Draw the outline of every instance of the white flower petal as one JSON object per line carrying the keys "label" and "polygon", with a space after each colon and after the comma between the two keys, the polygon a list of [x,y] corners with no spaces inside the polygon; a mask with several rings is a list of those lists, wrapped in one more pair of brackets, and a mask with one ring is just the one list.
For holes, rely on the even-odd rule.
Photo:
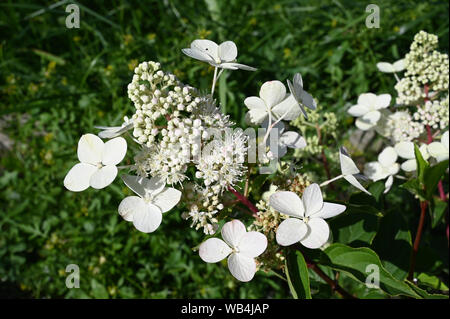
{"label": "white flower petal", "polygon": [[218,50],[219,58],[224,62],[228,62],[232,61],[236,59],[238,53],[236,44],[232,41],[228,41],[221,43],[218,48]]}
{"label": "white flower petal", "polygon": [[386,194],[391,188],[393,184],[394,179],[393,175],[390,175],[387,179],[385,183],[385,189],[384,194]]}
{"label": "white flower petal", "polygon": [[346,180],[352,185],[362,191],[368,194],[369,195],[371,195],[371,193],[364,188],[356,178],[354,175],[345,175],[344,178]]}
{"label": "white flower petal", "polygon": [[387,147],[380,153],[378,157],[378,161],[381,165],[385,167],[389,167],[393,165],[397,160],[398,155],[397,154],[394,148],[389,146],[390,147]]}
{"label": "white flower petal", "polygon": [[411,159],[415,158],[414,145],[412,142],[407,141],[403,141],[396,144],[394,147],[395,150],[398,155],[399,156],[405,159]]}
{"label": "white flower petal", "polygon": [[247,282],[251,280],[256,272],[256,264],[253,258],[251,258],[239,253],[234,253],[229,256],[228,261],[228,267],[232,275],[238,280],[243,282]]}
{"label": "white flower petal", "polygon": [[249,97],[244,100],[244,104],[249,108],[249,112],[248,112],[250,119],[250,121],[254,124],[258,124],[262,122],[268,115],[268,109],[265,103],[262,99],[258,97],[252,96],[253,97]]}
{"label": "white flower petal", "polygon": [[65,177],[64,182],[64,186],[69,190],[74,192],[78,192],[82,191],[86,189],[90,186],[90,182],[91,176],[99,169],[95,166],[90,164],[82,163],[78,163],[71,168]]}
{"label": "white flower petal", "polygon": [[448,154],[449,151],[442,142],[433,142],[428,145],[428,153],[432,156],[436,158],[439,156],[442,156]]}
{"label": "white flower petal", "polygon": [[380,62],[376,64],[376,65],[379,70],[380,71],[386,73],[391,73],[395,72],[394,66],[390,63],[386,62]]}
{"label": "white flower petal", "polygon": [[191,44],[191,49],[197,49],[202,52],[205,53],[211,57],[215,62],[219,62],[219,46],[214,42],[210,40],[204,39],[197,39],[199,40],[194,40]]}
{"label": "white flower petal", "polygon": [[262,254],[266,250],[267,246],[267,239],[265,235],[259,232],[252,231],[247,233],[242,237],[238,246],[239,248],[239,252],[244,255],[248,257],[256,257]]}
{"label": "white flower petal", "polygon": [[77,153],[80,162],[85,163],[96,165],[102,161],[102,157],[104,146],[104,142],[97,136],[93,134],[85,134],[79,139]]}
{"label": "white flower petal", "polygon": [[352,116],[356,117],[360,117],[364,115],[369,112],[369,108],[367,106],[358,104],[356,105],[351,106],[347,112]]}
{"label": "white flower petal", "polygon": [[363,122],[375,125],[379,120],[381,117],[381,113],[378,111],[371,111],[367,113],[360,118]]}
{"label": "white flower petal", "polygon": [[277,80],[273,80],[275,81],[270,81],[266,82],[261,86],[259,94],[261,98],[262,99],[263,99],[267,107],[270,109],[274,106],[278,104],[285,99],[286,95],[286,88],[283,83]]}
{"label": "white flower petal", "polygon": [[177,205],[180,200],[182,194],[179,190],[172,188],[165,188],[158,194],[153,198],[152,203],[153,204],[160,208],[163,213],[168,211],[172,209],[175,205]]}
{"label": "white flower petal", "polygon": [[341,171],[343,175],[352,175],[357,174],[360,172],[356,165],[349,155],[344,147],[340,147],[339,158],[340,156],[340,161]]}
{"label": "white flower petal", "polygon": [[304,238],[307,233],[308,229],[306,225],[302,220],[295,218],[289,218],[281,222],[277,229],[276,234],[276,240],[279,245],[284,246],[288,246],[298,242]]}
{"label": "white flower petal", "polygon": [[304,238],[300,241],[302,245],[306,247],[311,249],[315,249],[319,248],[325,244],[328,240],[330,231],[328,225],[324,219],[320,218],[312,218],[307,222],[308,231]]}
{"label": "white flower petal", "polygon": [[307,146],[306,141],[301,135],[297,133],[292,131],[288,131],[288,132],[283,133],[280,138],[280,143],[287,146],[288,147],[297,149],[301,149]]}
{"label": "white flower petal", "polygon": [[159,208],[155,206],[150,204],[146,204],[144,210],[140,210],[136,211],[133,215],[133,223],[137,230],[145,233],[149,233],[153,232],[158,228],[161,223],[162,219],[162,214]]}
{"label": "white flower petal", "polygon": [[305,91],[303,91],[301,95],[301,101],[303,105],[312,110],[315,110],[317,107],[317,105],[312,95]]}
{"label": "white flower petal", "polygon": [[361,130],[365,131],[369,130],[375,126],[375,124],[371,123],[368,121],[361,118],[357,118],[355,122],[356,127]]}
{"label": "white flower petal", "polygon": [[372,110],[376,103],[377,97],[375,94],[371,93],[362,93],[358,98],[357,104],[360,105],[368,107],[369,110]]}
{"label": "white flower petal", "polygon": [[[294,98],[298,104],[301,112],[306,119],[308,119],[307,113],[302,104],[301,95],[303,89],[301,88],[296,87],[291,83],[289,79],[288,78],[287,82],[290,93],[291,91],[291,96],[294,97]],[[301,92],[296,92],[296,90],[299,91]]]}
{"label": "white flower petal", "polygon": [[316,218],[320,218],[325,219],[333,217],[338,215],[342,213],[346,210],[346,206],[344,205],[326,202],[323,203],[323,208],[318,212],[312,215],[311,217]]}
{"label": "white flower petal", "polygon": [[220,67],[226,69],[230,69],[234,70],[239,69],[249,71],[255,71],[258,69],[244,64],[243,64],[231,62],[220,63]]}
{"label": "white flower petal", "polygon": [[365,165],[364,171],[364,175],[365,175],[369,178],[374,181],[377,181],[385,178],[389,175],[384,172],[383,168],[379,162],[370,162]]}
{"label": "white flower petal", "polygon": [[445,131],[447,132],[444,132],[441,138],[441,143],[446,147],[447,151],[448,154],[449,146],[449,131]]}
{"label": "white flower petal", "polygon": [[224,224],[221,231],[222,238],[224,239],[226,243],[232,247],[237,247],[243,237],[247,232],[244,224],[240,221],[235,219],[231,221]]}
{"label": "white flower petal", "polygon": [[186,48],[181,51],[186,55],[192,58],[205,62],[210,63],[210,64],[215,63],[215,62],[210,55],[206,54],[206,53],[199,50],[199,49]]}
{"label": "white flower petal", "polygon": [[314,183],[310,185],[304,190],[302,200],[304,204],[305,208],[305,216],[307,217],[312,215],[320,211],[323,207],[323,199],[320,187],[318,184]]}
{"label": "white flower petal", "polygon": [[374,106],[376,107],[374,108],[378,110],[380,109],[387,108],[389,105],[391,101],[391,95],[389,94],[382,94],[377,96],[376,102]]}
{"label": "white flower petal", "polygon": [[138,176],[134,176],[126,174],[122,175],[122,179],[128,188],[129,188],[135,193],[141,197],[146,197],[146,191],[151,194],[157,194],[162,191],[165,186],[165,182],[161,178],[157,177],[153,177],[150,179]]}
{"label": "white flower petal", "polygon": [[292,192],[286,191],[280,191],[282,192],[277,192],[271,195],[269,199],[270,206],[277,211],[284,214],[295,217],[304,217],[304,206],[302,200],[298,196],[298,195]]}
{"label": "white flower petal", "polygon": [[137,196],[129,196],[125,198],[124,198],[119,205],[118,210],[119,214],[127,221],[133,221],[133,217],[136,212],[138,211],[142,211],[146,210],[146,205],[145,201],[141,198]]}
{"label": "white flower petal", "polygon": [[100,189],[104,188],[109,185],[113,182],[117,175],[118,170],[116,166],[112,165],[106,165],[108,166],[104,166],[95,172],[91,177],[90,182],[90,186],[96,189]]}
{"label": "white flower petal", "polygon": [[116,165],[120,163],[126,155],[127,149],[127,144],[125,139],[121,137],[117,137],[110,140],[105,143],[103,152],[102,161],[103,165]]}
{"label": "white flower petal", "polygon": [[295,119],[302,113],[300,104],[296,101],[292,94],[288,94],[286,98],[281,102],[276,105],[272,108],[272,112],[277,119],[283,117],[283,120],[288,121],[290,121]]}
{"label": "white flower petal", "polygon": [[397,60],[399,61],[394,62],[393,67],[394,68],[394,72],[399,72],[403,71],[406,67],[406,63],[405,59],[400,59],[402,60]]}
{"label": "white flower petal", "polygon": [[201,244],[199,248],[199,255],[202,260],[208,263],[215,263],[220,261],[227,257],[233,250],[222,240],[217,238],[210,238]]}
{"label": "white flower petal", "polygon": [[411,172],[416,170],[417,168],[417,164],[416,159],[410,159],[401,164],[401,169],[407,172]]}

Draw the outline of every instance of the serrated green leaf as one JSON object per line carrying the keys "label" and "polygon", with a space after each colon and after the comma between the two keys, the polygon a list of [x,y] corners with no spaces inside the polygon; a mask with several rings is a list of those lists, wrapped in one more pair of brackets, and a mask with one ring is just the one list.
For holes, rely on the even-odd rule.
{"label": "serrated green leaf", "polygon": [[421,186],[420,182],[417,178],[413,178],[399,186],[409,191],[414,195],[417,195],[420,199],[421,200],[426,200],[426,195]]}
{"label": "serrated green leaf", "polygon": [[418,287],[412,283],[408,281],[405,282],[421,297],[425,299],[447,299],[448,301],[449,296],[440,294],[430,294],[426,291]]}

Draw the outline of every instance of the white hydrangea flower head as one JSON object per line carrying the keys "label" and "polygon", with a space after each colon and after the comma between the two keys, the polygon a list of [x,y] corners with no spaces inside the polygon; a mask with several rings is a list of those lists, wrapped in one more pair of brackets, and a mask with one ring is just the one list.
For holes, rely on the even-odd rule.
{"label": "white hydrangea flower head", "polygon": [[77,152],[80,163],[72,167],[65,177],[64,181],[64,185],[69,191],[79,192],[85,190],[90,186],[97,189],[102,189],[112,183],[117,175],[118,170],[116,165],[120,163],[126,155],[127,147],[126,140],[121,137],[114,138],[105,143],[97,136],[92,134],[85,134],[79,139]]}
{"label": "white hydrangea flower head", "polygon": [[154,232],[160,225],[162,220],[162,214],[172,209],[180,200],[181,196],[181,192],[173,188],[165,187],[164,181],[160,178],[154,177],[150,179],[137,176],[123,175],[122,179],[127,186],[139,196],[129,196],[122,200],[118,209],[120,215],[127,221],[133,222],[137,230],[146,233]]}
{"label": "white hydrangea flower head", "polygon": [[368,130],[372,128],[377,124],[383,114],[379,111],[388,107],[391,101],[391,96],[387,94],[376,95],[372,93],[364,93],[359,96],[357,104],[351,107],[348,111],[349,114],[357,118],[355,123],[358,128],[362,130]]}
{"label": "white hydrangea flower head", "polygon": [[443,133],[440,142],[433,142],[428,145],[428,150],[429,154],[435,158],[439,162],[449,159],[449,132],[447,129],[447,131]]}
{"label": "white hydrangea flower head", "polygon": [[[414,142],[404,141],[396,144],[394,147],[399,157],[406,159],[406,161],[401,164],[401,169],[407,172],[411,172],[416,171],[417,167],[417,162],[415,157]],[[422,144],[419,149],[423,157],[426,161],[430,157],[427,144]]]}
{"label": "white hydrangea flower head", "polygon": [[225,41],[219,45],[211,40],[201,39],[197,39],[192,42],[189,48],[182,49],[182,52],[188,56],[201,61],[206,62],[213,66],[218,68],[235,70],[240,69],[248,71],[256,71],[257,69],[246,65],[235,62],[238,52],[236,44],[232,41]]}
{"label": "white hydrangea flower head", "polygon": [[199,254],[202,260],[208,263],[216,263],[222,260],[228,256],[228,268],[233,276],[240,281],[247,282],[254,278],[256,271],[256,263],[254,258],[262,254],[267,249],[267,237],[261,233],[253,231],[247,232],[244,224],[238,220],[234,220],[225,223],[221,230],[222,240],[218,238],[211,238],[202,243],[199,248]]}
{"label": "white hydrangea flower head", "polygon": [[304,191],[301,199],[295,193],[288,191],[277,192],[270,197],[270,206],[280,213],[290,216],[290,218],[284,220],[278,227],[276,234],[277,243],[283,246],[288,246],[299,242],[304,246],[311,249],[316,249],[321,247],[328,241],[330,233],[329,227],[324,219],[330,218],[338,215],[345,211],[346,207],[343,205],[325,202],[323,200],[322,194],[319,185],[315,184],[310,184]]}

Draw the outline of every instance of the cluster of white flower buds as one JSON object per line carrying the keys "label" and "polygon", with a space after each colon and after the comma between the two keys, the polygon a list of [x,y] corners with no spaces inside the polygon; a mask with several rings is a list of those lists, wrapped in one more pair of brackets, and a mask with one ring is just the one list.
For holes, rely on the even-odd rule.
{"label": "cluster of white flower buds", "polygon": [[427,98],[428,94],[423,88],[427,84],[429,92],[436,94],[436,92],[448,91],[449,87],[449,59],[448,54],[441,53],[436,50],[438,43],[438,36],[421,31],[414,37],[415,38],[410,48],[410,52],[405,56],[405,61],[406,71],[403,78],[399,81],[395,87],[398,93],[397,103],[405,105],[415,105]]}
{"label": "cluster of white flower buds", "polygon": [[445,129],[449,124],[449,96],[447,95],[444,99],[440,100],[428,101],[422,106],[419,106],[417,111],[413,115],[414,120],[418,121],[422,123],[422,125],[428,125],[434,129]]}
{"label": "cluster of white flower buds", "polygon": [[424,131],[424,126],[420,123],[414,121],[410,113],[406,110],[404,111],[398,111],[388,116],[387,115],[384,131],[388,137],[392,140],[393,143],[397,143],[403,141],[411,141],[419,137]]}

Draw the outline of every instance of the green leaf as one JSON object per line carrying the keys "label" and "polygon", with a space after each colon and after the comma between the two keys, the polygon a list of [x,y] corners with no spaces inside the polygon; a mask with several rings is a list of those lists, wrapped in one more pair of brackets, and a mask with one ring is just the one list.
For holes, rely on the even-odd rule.
{"label": "green leaf", "polygon": [[329,223],[333,233],[333,239],[337,242],[349,245],[353,247],[368,246],[370,245],[377,232],[379,220],[378,211],[370,206],[362,206],[348,205],[346,212],[332,219]]}
{"label": "green leaf", "polygon": [[379,202],[382,196],[385,189],[385,185],[384,181],[378,181],[374,183],[372,183],[369,187],[369,191],[373,196],[376,200],[377,204]]}
{"label": "green leaf", "polygon": [[430,166],[426,167],[424,173],[424,183],[427,199],[431,200],[433,194],[436,190],[438,184],[441,179],[446,173],[446,171],[449,166],[449,162],[450,161],[446,160],[435,165],[430,167]]}
{"label": "green leaf", "polygon": [[381,219],[379,228],[371,247],[375,251],[377,252],[385,268],[396,278],[400,280],[406,279],[409,268],[409,260],[412,247],[412,237],[408,227],[408,225],[402,213],[397,210],[393,210],[389,212]]}
{"label": "green leaf", "polygon": [[438,277],[429,275],[425,273],[421,273],[417,278],[419,281],[419,283],[421,283],[430,287],[434,289],[445,291],[448,291],[449,289],[443,281],[439,278]]}
{"label": "green leaf", "polygon": [[420,150],[416,144],[414,144],[414,150],[417,166],[417,174],[419,181],[421,184],[425,184],[424,180],[425,172],[426,170],[429,166],[428,162],[424,159],[420,151]]}
{"label": "green leaf", "polygon": [[406,281],[409,286],[421,297],[427,299],[447,299],[448,301],[449,296],[440,294],[430,294],[426,291],[418,287],[414,284],[408,281]]}
{"label": "green leaf", "polygon": [[403,295],[415,298],[420,298],[420,295],[413,290],[404,282],[396,279],[385,269],[376,253],[372,250],[366,247],[360,248],[354,248],[341,244],[337,243],[331,245],[324,250],[327,259],[322,260],[321,264],[332,268],[344,272],[354,279],[359,281],[365,285],[368,276],[372,273],[370,269],[375,266],[378,267],[379,273],[379,281],[380,289],[392,296],[399,295]]}
{"label": "green leaf", "polygon": [[447,202],[444,201],[437,197],[434,197],[429,207],[432,223],[432,228],[435,228],[442,219],[442,218],[447,210]]}
{"label": "green leaf", "polygon": [[307,265],[303,256],[300,251],[289,250],[287,256],[285,264],[286,266],[286,273],[289,286],[294,299],[311,299],[309,276]]}
{"label": "green leaf", "polygon": [[421,201],[426,200],[426,195],[421,186],[420,182],[417,178],[413,178],[399,186],[409,191],[413,194],[418,196]]}
{"label": "green leaf", "polygon": [[91,285],[92,293],[93,297],[97,299],[105,299],[109,298],[109,295],[105,287],[95,279],[92,279],[91,281]]}

